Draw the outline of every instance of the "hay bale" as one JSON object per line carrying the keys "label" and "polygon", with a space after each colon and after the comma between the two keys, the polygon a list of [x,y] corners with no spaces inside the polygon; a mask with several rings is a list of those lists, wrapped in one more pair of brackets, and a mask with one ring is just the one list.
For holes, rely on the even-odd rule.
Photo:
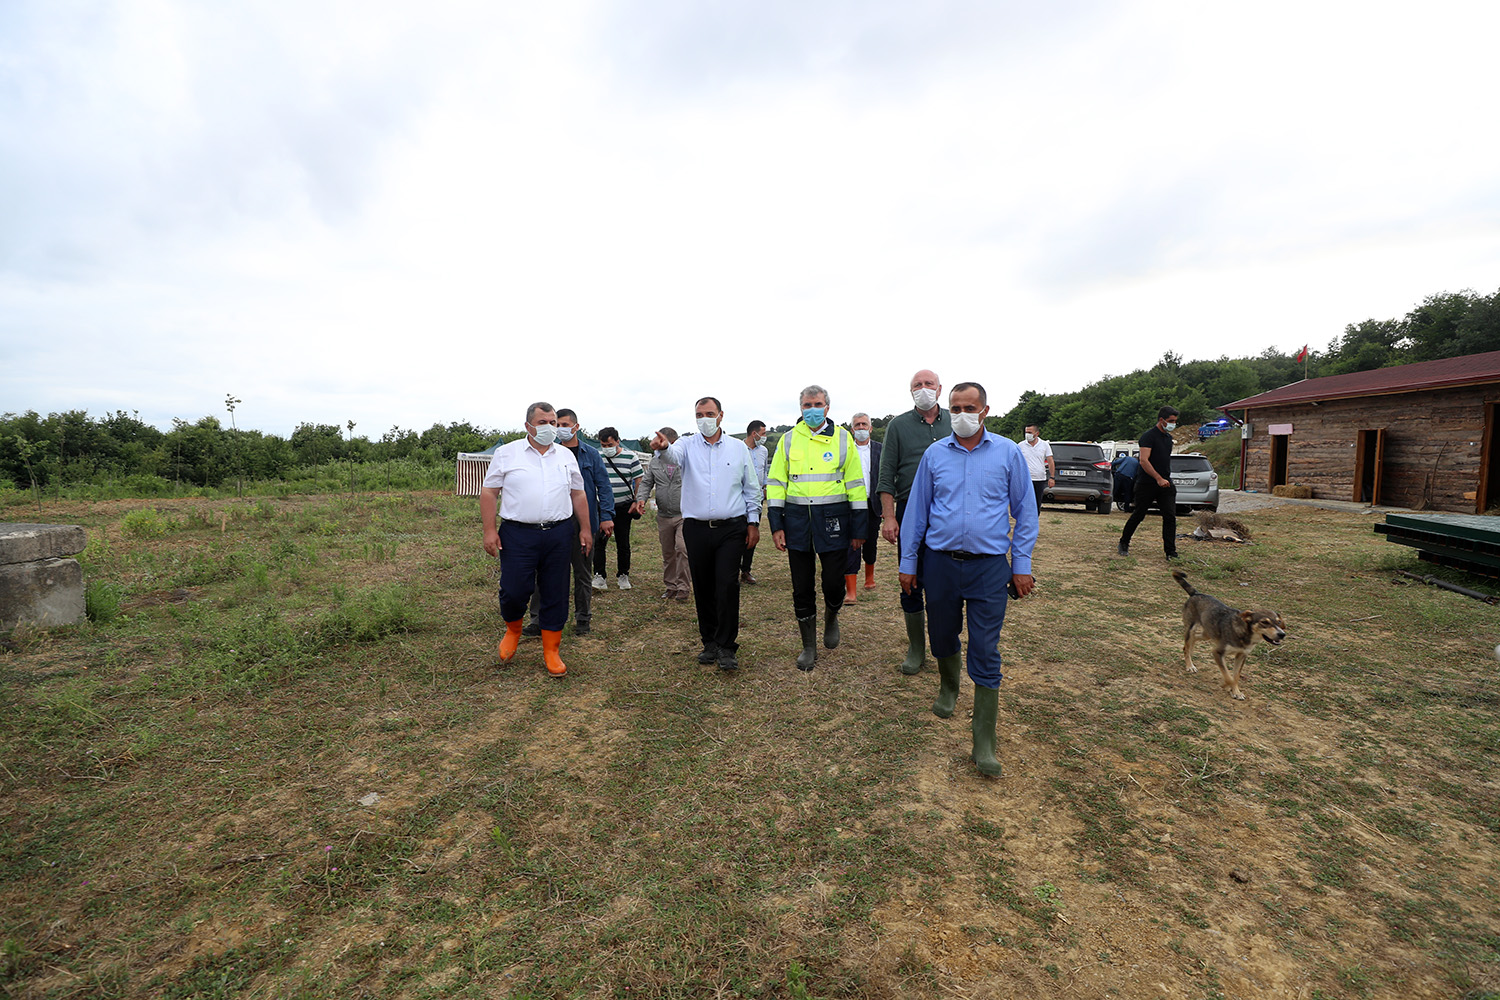
{"label": "hay bale", "polygon": [[1309,499],[1313,497],[1313,490],[1309,486],[1293,484],[1275,486],[1272,491],[1273,495],[1279,497],[1303,499]]}

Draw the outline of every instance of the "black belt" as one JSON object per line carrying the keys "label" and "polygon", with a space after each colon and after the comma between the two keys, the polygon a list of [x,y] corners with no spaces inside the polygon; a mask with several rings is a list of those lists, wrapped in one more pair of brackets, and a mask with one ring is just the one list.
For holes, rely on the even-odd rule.
{"label": "black belt", "polygon": [[535,530],[545,531],[560,525],[571,523],[571,518],[567,519],[534,523],[510,520],[503,523],[517,527]]}
{"label": "black belt", "polygon": [[957,561],[966,561],[991,558],[996,558],[1000,554],[988,554],[972,553],[960,550],[935,550],[939,554],[946,555]]}
{"label": "black belt", "polygon": [[746,515],[742,515],[737,517],[714,519],[703,519],[689,518],[687,519],[707,526],[711,528],[727,525],[740,525],[747,524],[748,519]]}

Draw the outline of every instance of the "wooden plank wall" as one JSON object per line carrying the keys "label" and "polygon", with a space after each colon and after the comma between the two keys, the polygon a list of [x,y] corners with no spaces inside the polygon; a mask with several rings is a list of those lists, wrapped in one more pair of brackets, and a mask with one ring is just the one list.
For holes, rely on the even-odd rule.
{"label": "wooden plank wall", "polygon": [[1481,468],[1485,404],[1500,398],[1500,386],[1488,385],[1264,408],[1248,411],[1253,430],[1245,461],[1247,489],[1270,490],[1270,424],[1292,423],[1294,430],[1288,441],[1286,482],[1311,486],[1316,498],[1353,501],[1357,432],[1362,429],[1386,429],[1381,497],[1382,505],[1473,513]]}

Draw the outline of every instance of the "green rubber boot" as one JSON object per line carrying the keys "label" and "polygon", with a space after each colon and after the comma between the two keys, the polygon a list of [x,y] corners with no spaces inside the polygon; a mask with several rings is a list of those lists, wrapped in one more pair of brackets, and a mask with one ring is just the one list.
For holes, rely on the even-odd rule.
{"label": "green rubber boot", "polygon": [[824,647],[828,649],[837,648],[841,640],[838,618],[840,608],[825,604],[825,624],[823,640]]}
{"label": "green rubber boot", "polygon": [[901,672],[906,675],[914,675],[920,672],[925,661],[926,650],[925,621],[925,612],[905,613],[905,620],[909,643],[909,650],[900,665]]}
{"label": "green rubber boot", "polygon": [[972,757],[979,771],[987,776],[998,777],[1002,774],[1002,768],[995,755],[996,729],[998,710],[998,689],[988,688],[976,685],[974,691],[973,724],[973,746]]}
{"label": "green rubber boot", "polygon": [[951,717],[954,712],[960,688],[960,680],[962,665],[962,653],[938,658],[937,663],[940,680],[939,692],[932,709],[935,715],[945,719]]}
{"label": "green rubber boot", "polygon": [[797,619],[803,648],[796,660],[796,665],[799,670],[810,671],[814,669],[816,658],[816,614],[803,619]]}

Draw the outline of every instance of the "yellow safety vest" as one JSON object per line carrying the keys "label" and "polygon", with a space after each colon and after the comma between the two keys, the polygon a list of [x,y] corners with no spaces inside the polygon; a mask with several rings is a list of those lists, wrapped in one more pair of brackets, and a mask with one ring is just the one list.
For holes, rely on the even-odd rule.
{"label": "yellow safety vest", "polygon": [[832,434],[815,436],[804,421],[799,421],[792,430],[784,434],[776,449],[767,477],[767,505],[771,508],[783,508],[788,505],[815,505],[848,502],[853,510],[863,510],[868,508],[868,491],[858,453],[847,430],[836,425]]}

